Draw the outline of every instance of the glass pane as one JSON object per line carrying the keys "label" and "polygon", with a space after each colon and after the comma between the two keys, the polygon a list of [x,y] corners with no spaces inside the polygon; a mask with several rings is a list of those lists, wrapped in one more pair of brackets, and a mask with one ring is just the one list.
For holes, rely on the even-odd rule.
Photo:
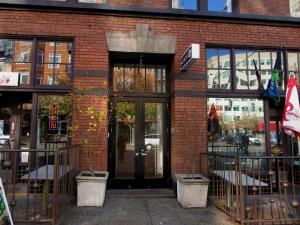
{"label": "glass pane", "polygon": [[136,113],[135,105],[134,103],[126,102],[118,102],[116,105],[116,164],[116,178],[134,178],[135,176],[135,129],[136,125],[135,120],[136,116],[135,111]]}
{"label": "glass pane", "polygon": [[219,87],[219,81],[218,70],[209,70],[207,71],[208,75],[207,73],[208,79],[208,84],[207,84],[209,89],[218,89]]}
{"label": "glass pane", "polygon": [[[261,52],[260,53],[260,69],[265,70],[270,70],[271,68],[271,52],[265,51]],[[259,70],[259,65],[257,65],[257,66]]]}
{"label": "glass pane", "polygon": [[32,105],[31,103],[29,104],[22,104],[22,110],[21,125],[21,129],[20,144],[20,148],[23,149],[29,149],[30,145],[30,139],[31,123],[31,119]]}
{"label": "glass pane", "polygon": [[155,66],[153,65],[148,65],[146,68],[146,92],[156,92],[156,83]]}
{"label": "glass pane", "polygon": [[8,62],[0,61],[0,72],[12,72],[13,67],[13,63]]}
{"label": "glass pane", "polygon": [[71,125],[72,113],[72,99],[70,96],[48,95],[42,95],[38,97],[39,107],[39,111],[37,121],[38,126],[37,133],[37,149],[55,149],[59,148],[66,147],[69,140],[69,126]]}
{"label": "glass pane", "polygon": [[185,9],[196,10],[198,9],[197,4],[197,0],[172,0],[172,8],[181,9]]}
{"label": "glass pane", "polygon": [[209,48],[208,50],[207,48],[207,67],[210,68],[218,68],[218,51],[217,49],[213,49]]}
{"label": "glass pane", "polygon": [[55,68],[54,71],[55,80],[53,84],[58,85],[68,85],[70,83],[71,65],[67,65],[61,64],[60,63],[59,68]]}
{"label": "glass pane", "polygon": [[15,42],[14,40],[6,39],[0,39],[0,62],[8,63],[13,61],[14,51],[15,49],[14,44],[15,46]]}
{"label": "glass pane", "polygon": [[165,66],[162,66],[162,93],[166,93],[167,91],[167,81],[166,70]]}
{"label": "glass pane", "polygon": [[166,93],[166,70],[165,66],[157,66],[156,69],[156,92],[159,93]]}
{"label": "glass pane", "polygon": [[293,71],[297,72],[296,71],[298,72],[298,59],[297,55],[299,54],[296,53],[288,53],[288,67],[289,71]]}
{"label": "glass pane", "polygon": [[[60,42],[56,42],[56,59],[55,59],[57,63],[67,63],[65,64],[71,63],[72,43]],[[59,58],[60,56],[60,60]]]}
{"label": "glass pane", "polygon": [[116,92],[121,92],[123,88],[123,82],[124,76],[123,78],[124,72],[124,66],[121,64],[116,64],[114,65],[113,78],[114,78],[113,83],[113,90]]}
{"label": "glass pane", "polygon": [[220,68],[227,69],[231,68],[230,67],[230,51],[228,50],[219,50],[219,60],[220,60],[219,64]]}
{"label": "glass pane", "polygon": [[208,10],[211,11],[230,12],[232,12],[231,0],[208,0]]}
{"label": "glass pane", "polygon": [[40,59],[43,58],[43,62],[45,63],[54,62],[54,58],[55,44],[54,42],[47,42],[39,41],[38,44],[37,49],[38,47],[38,55],[40,55]]}
{"label": "glass pane", "polygon": [[83,3],[106,3],[106,0],[78,0],[78,2]]}
{"label": "glass pane", "polygon": [[145,146],[145,178],[163,178],[163,144],[164,146],[163,137],[163,103],[146,103],[145,106],[145,142],[144,140]]}
{"label": "glass pane", "polygon": [[30,41],[15,41],[15,51],[14,58],[13,60],[18,63],[22,63],[31,62],[32,60],[32,54],[31,56],[32,50],[32,42]]}
{"label": "glass pane", "polygon": [[257,64],[257,69],[259,69],[259,61],[258,52],[254,51],[250,51],[246,52],[248,53],[248,69],[255,69],[254,63],[253,61],[254,59],[256,66]]}
{"label": "glass pane", "polygon": [[[276,62],[277,56],[277,52],[272,52],[272,70],[274,67]],[[283,68],[282,65],[283,67],[283,55],[281,52],[281,66],[280,70],[284,69]]]}
{"label": "glass pane", "polygon": [[134,72],[135,74],[134,65],[132,64],[126,64],[125,67],[125,84],[124,91],[131,92],[135,91],[134,90]]}
{"label": "glass pane", "polygon": [[42,85],[53,85],[54,83],[54,73],[53,75],[54,69],[55,64],[42,64],[43,66],[38,67],[37,70],[37,79],[36,83]]}
{"label": "glass pane", "polygon": [[230,71],[228,70],[220,70],[220,89],[231,89],[230,73]]}
{"label": "glass pane", "polygon": [[12,72],[19,72],[19,81],[20,85],[26,85],[30,84],[31,80],[31,63],[21,63],[23,64],[16,63],[18,64],[13,64]]}
{"label": "glass pane", "polygon": [[258,82],[257,78],[256,73],[255,71],[249,71],[249,89],[252,90],[257,90],[258,88]]}
{"label": "glass pane", "polygon": [[272,71],[270,70],[268,71],[260,71],[261,79],[263,85],[266,90],[269,81],[271,77]]}
{"label": "glass pane", "polygon": [[236,73],[237,85],[237,89],[243,90],[247,90],[248,88],[248,80],[247,71],[243,71],[237,70]]}
{"label": "glass pane", "polygon": [[239,69],[247,69],[247,65],[246,52],[245,50],[237,50],[236,52],[235,50],[235,54],[236,68]]}
{"label": "glass pane", "polygon": [[145,92],[145,67],[144,65],[140,66],[142,65],[136,65],[135,72],[135,92]]}
{"label": "glass pane", "polygon": [[241,98],[208,98],[207,106],[209,115],[213,104],[215,106],[217,113],[217,120],[209,120],[208,128],[212,129],[217,123],[219,128],[212,130],[207,130],[210,132],[209,151],[212,151],[227,154],[254,155],[260,155],[265,154],[265,137],[264,122],[263,101],[264,100]]}

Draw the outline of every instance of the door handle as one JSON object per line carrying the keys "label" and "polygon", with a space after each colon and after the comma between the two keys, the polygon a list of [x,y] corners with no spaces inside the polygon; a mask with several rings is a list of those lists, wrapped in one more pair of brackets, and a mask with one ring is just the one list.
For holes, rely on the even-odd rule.
{"label": "door handle", "polygon": [[146,156],[148,154],[146,154],[144,149],[141,149],[141,154],[142,156]]}

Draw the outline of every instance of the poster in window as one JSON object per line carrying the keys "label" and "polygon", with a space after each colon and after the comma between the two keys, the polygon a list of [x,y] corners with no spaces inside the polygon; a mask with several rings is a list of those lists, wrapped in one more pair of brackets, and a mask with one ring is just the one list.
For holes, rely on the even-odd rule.
{"label": "poster in window", "polygon": [[6,197],[5,192],[1,178],[0,179],[0,224],[3,225],[13,225],[13,223],[9,207],[8,206],[7,198]]}
{"label": "poster in window", "polygon": [[18,86],[19,84],[19,73],[17,72],[0,72],[0,86]]}

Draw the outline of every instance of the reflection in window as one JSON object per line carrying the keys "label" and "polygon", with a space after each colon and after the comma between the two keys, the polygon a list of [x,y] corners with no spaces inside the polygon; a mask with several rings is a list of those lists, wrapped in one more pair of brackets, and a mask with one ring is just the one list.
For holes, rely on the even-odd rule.
{"label": "reflection in window", "polygon": [[163,120],[164,122],[163,113],[163,103],[145,103],[145,120],[144,129],[145,127],[144,135],[144,139],[145,149],[147,153],[145,157],[145,177],[150,178],[156,178],[163,177],[163,144],[164,146],[163,137]]}
{"label": "reflection in window", "polygon": [[231,0],[208,0],[208,10],[211,11],[228,12],[232,12],[232,7]]}
{"label": "reflection in window", "polygon": [[161,65],[156,65],[124,64],[115,64],[113,71],[113,90],[116,92],[138,92],[159,93],[166,93],[166,67]]}
{"label": "reflection in window", "polygon": [[48,95],[43,95],[38,97],[39,108],[39,112],[37,120],[38,125],[37,136],[37,148],[44,149],[54,149],[64,147],[66,147],[69,140],[69,132],[68,130],[71,123],[72,115],[72,99],[70,96]]}
{"label": "reflection in window", "polygon": [[[234,67],[235,81],[236,85],[235,89],[242,90],[258,90],[259,84],[256,73],[256,68],[261,78],[262,84],[266,90],[268,82],[271,77],[274,66],[277,56],[277,51],[252,50],[238,49],[234,50],[234,55],[231,50],[222,49],[214,48],[207,48],[207,75],[208,85],[207,83],[209,89],[231,89],[231,73],[230,60],[231,54],[235,62]],[[295,58],[291,60],[291,67],[298,61],[295,54],[291,54],[291,58]],[[284,81],[284,66],[280,66],[279,73],[282,75]],[[282,90],[284,89],[284,83],[278,88]],[[283,60],[283,55],[281,51],[281,57]]]}
{"label": "reflection in window", "polygon": [[[20,74],[20,85],[25,85],[30,84],[31,65],[32,61],[32,41],[17,40],[11,39],[0,39],[0,72],[19,72]],[[27,78],[21,77],[22,74],[28,74]]]}
{"label": "reflection in window", "polygon": [[291,75],[296,75],[297,79],[298,81],[300,77],[299,75],[300,71],[299,69],[300,59],[300,55],[299,57],[300,52],[288,52],[288,60],[287,58],[288,64],[288,74]]}
{"label": "reflection in window", "polygon": [[68,85],[71,78],[71,67],[72,47],[72,43],[66,42],[49,42],[39,41],[37,46],[38,50],[37,59],[37,78],[36,83],[42,85]]}
{"label": "reflection in window", "polygon": [[135,104],[130,102],[118,102],[116,105],[116,144],[115,148],[116,152],[116,178],[133,178],[135,170],[134,171],[135,166],[134,162],[135,156],[135,134],[136,122],[135,124],[136,113]]}
{"label": "reflection in window", "polygon": [[239,154],[250,155],[265,154],[265,142],[264,119],[263,109],[263,101],[258,99],[227,98],[208,98],[207,103],[208,113],[213,104],[217,110],[220,128],[217,134],[215,134],[213,139],[209,141],[209,150],[213,152],[212,146],[219,146],[213,150],[226,152],[228,149],[232,149],[235,154],[237,150]]}
{"label": "reflection in window", "polygon": [[207,57],[208,79],[208,88],[213,89],[229,89],[231,88],[230,65],[230,51],[226,49],[220,49],[208,48],[207,51]]}
{"label": "reflection in window", "polygon": [[79,3],[106,3],[106,0],[78,0]]}
{"label": "reflection in window", "polygon": [[290,12],[291,16],[296,17],[300,17],[300,2],[297,0],[289,0],[290,10]]}
{"label": "reflection in window", "polygon": [[197,10],[198,8],[198,4],[197,0],[172,0],[172,8],[180,9]]}

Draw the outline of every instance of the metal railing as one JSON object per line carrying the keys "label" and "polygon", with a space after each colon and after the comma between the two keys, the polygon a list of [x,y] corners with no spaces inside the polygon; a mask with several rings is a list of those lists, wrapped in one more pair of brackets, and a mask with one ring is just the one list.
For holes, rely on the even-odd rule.
{"label": "metal railing", "polygon": [[219,208],[233,217],[242,224],[300,224],[300,209],[299,205],[300,199],[300,156],[247,156],[229,155],[211,152],[211,153],[201,155],[202,161],[208,160],[208,164],[203,164],[202,172],[206,174],[210,179],[209,198],[211,202]]}
{"label": "metal railing", "polygon": [[41,223],[55,224],[59,214],[61,213],[63,209],[75,195],[74,187],[75,177],[77,175],[79,166],[79,146],[73,146],[57,149],[14,149],[10,150],[6,149],[0,149],[1,166],[0,170],[0,174],[3,181],[14,223],[34,224]]}

